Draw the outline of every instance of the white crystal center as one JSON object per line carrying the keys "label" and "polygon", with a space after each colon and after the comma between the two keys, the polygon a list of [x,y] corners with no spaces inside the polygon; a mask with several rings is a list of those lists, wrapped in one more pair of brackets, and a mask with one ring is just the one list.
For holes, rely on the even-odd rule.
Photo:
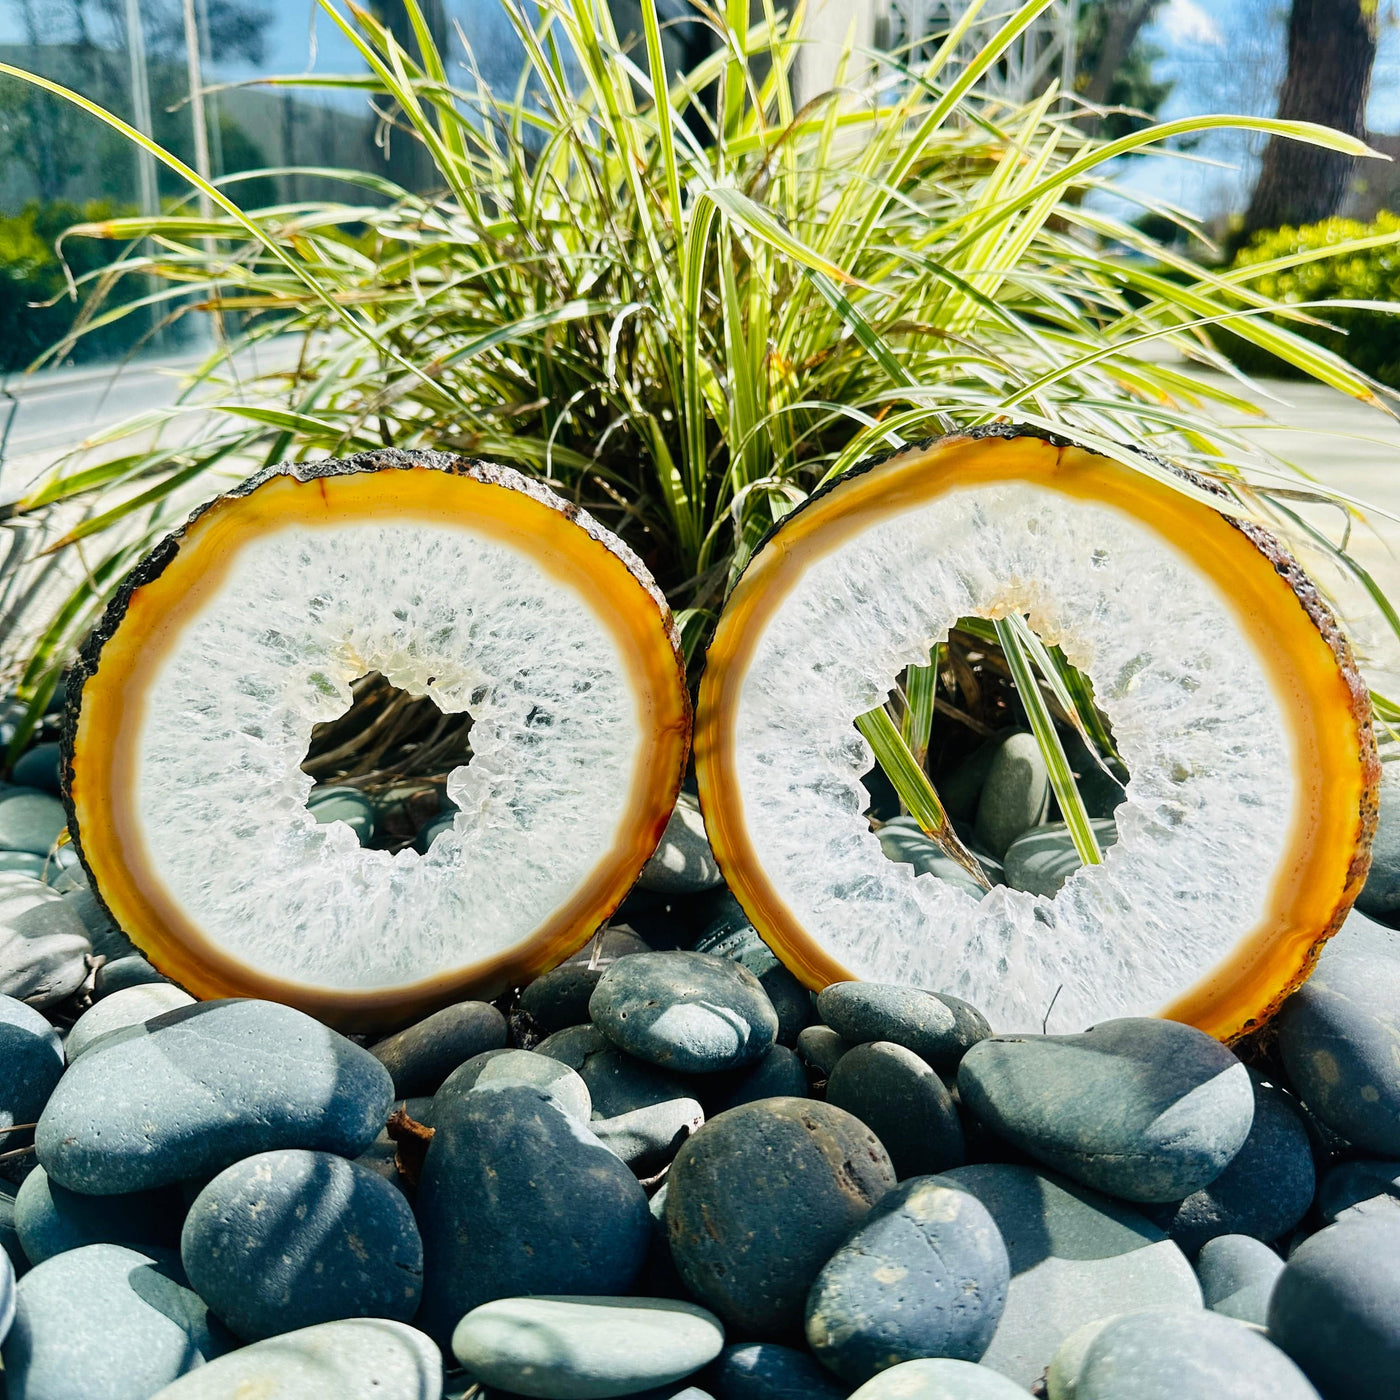
{"label": "white crystal center", "polygon": [[[473,529],[406,522],[282,528],[242,548],[217,593],[185,623],[155,679],[139,739],[137,794],[151,867],[188,918],[225,952],[266,975],[324,988],[391,989],[499,954],[531,936],[592,873],[624,833],[629,798],[642,756],[643,723],[622,654],[582,591],[547,575],[529,556]],[[313,780],[299,768],[314,724],[341,716],[351,701],[350,683],[371,670],[411,694],[428,694],[444,713],[471,710],[473,760],[449,774],[446,793],[460,811],[425,856],[363,849],[345,823],[318,824],[304,806]]]}
{"label": "white crystal center", "polygon": [[[768,620],[743,683],[736,729],[736,769],[749,836],[777,893],[810,936],[856,976],[952,992],[980,1007],[998,1032],[1038,1032],[1053,1000],[1049,1030],[1074,1031],[1114,1016],[1150,1014],[1197,982],[1257,923],[1291,836],[1296,800],[1292,738],[1259,656],[1224,595],[1178,549],[1123,511],[1015,482],[958,489],[862,531],[810,566]],[[1026,613],[1036,631],[1091,677],[1133,781],[1115,815],[1120,836],[1099,866],[1078,870],[1052,899],[999,886],[980,901],[936,877],[886,859],[862,815],[869,802],[860,780],[874,759],[852,720],[885,699],[901,669],[925,661],[960,616],[1002,616]]]}

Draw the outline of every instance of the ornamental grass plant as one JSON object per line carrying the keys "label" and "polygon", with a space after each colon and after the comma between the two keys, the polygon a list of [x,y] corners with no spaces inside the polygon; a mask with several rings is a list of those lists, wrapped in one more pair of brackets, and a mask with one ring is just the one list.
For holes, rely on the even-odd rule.
{"label": "ornamental grass plant", "polygon": [[[208,315],[216,342],[174,406],[131,420],[53,470],[7,510],[14,566],[32,547],[82,558],[81,582],[43,616],[18,680],[31,711],[11,750],[20,751],[74,650],[129,567],[198,500],[270,462],[424,446],[499,460],[541,477],[626,539],[658,578],[675,610],[693,674],[725,594],[768,529],[815,489],[864,457],[955,429],[1012,420],[1065,436],[1193,493],[1179,466],[1225,488],[1225,508],[1268,523],[1331,559],[1400,626],[1378,587],[1345,550],[1354,504],[1305,479],[1220,418],[1258,412],[1237,371],[1211,340],[1216,327],[1365,404],[1382,407],[1381,386],[1307,335],[1317,306],[1266,296],[1266,273],[1300,269],[1347,246],[1289,248],[1270,263],[1212,271],[1135,227],[1138,212],[1190,219],[1117,183],[1130,160],[1216,126],[1242,127],[1366,155],[1355,139],[1303,123],[1220,115],[1149,124],[1113,141],[1085,135],[1076,99],[1053,86],[1019,106],[987,90],[1001,58],[1052,0],[1003,9],[974,0],[926,63],[844,46],[832,87],[799,105],[793,78],[803,52],[803,7],[696,6],[718,48],[691,73],[669,72],[655,0],[642,0],[642,33],[618,34],[605,0],[541,0],[538,22],[507,0],[527,65],[514,91],[491,91],[470,63],[447,65],[414,1],[405,0],[417,40],[411,55],[371,13],[339,0],[320,0],[323,14],[364,57],[364,74],[265,78],[270,85],[359,90],[381,115],[383,141],[421,143],[436,175],[426,194],[361,171],[331,171],[351,197],[245,209],[239,196],[264,170],[209,183],[110,113],[47,79],[0,68],[68,99],[141,144],[190,183],[189,203],[158,215],[87,222],[66,237],[112,241],[111,264],[74,279],[74,294],[92,298],[77,335],[92,335],[124,317]],[[1086,681],[1015,618],[975,639],[1019,688],[1083,859],[1097,858],[1064,749],[1077,734],[1110,764],[1113,748]],[[939,676],[932,666],[860,726],[892,774],[926,750]],[[289,349],[273,371],[248,378],[238,357],[272,343]],[[906,771],[895,785],[936,826],[923,778]],[[1299,508],[1321,500],[1340,507],[1329,532]],[[950,669],[945,705],[962,704]]]}

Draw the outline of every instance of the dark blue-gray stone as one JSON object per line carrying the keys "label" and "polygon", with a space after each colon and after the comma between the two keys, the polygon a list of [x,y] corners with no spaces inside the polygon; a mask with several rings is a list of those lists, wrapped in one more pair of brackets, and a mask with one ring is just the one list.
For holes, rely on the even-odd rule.
{"label": "dark blue-gray stone", "polygon": [[[886,823],[876,832],[883,854],[892,862],[910,865],[917,875],[932,875],[963,890],[979,900],[984,892],[982,885],[932,838],[924,833],[913,818],[897,817]],[[998,877],[1001,870],[1000,862],[988,860]],[[994,882],[993,873],[984,866],[990,882]]]}
{"label": "dark blue-gray stone", "polygon": [[461,1319],[452,1336],[452,1351],[474,1379],[509,1389],[521,1389],[546,1400],[601,1400],[675,1382],[692,1375],[718,1355],[725,1338],[719,1319],[696,1305],[676,1300],[626,1297],[505,1297],[477,1307]]}
{"label": "dark blue-gray stone", "polygon": [[46,884],[28,875],[0,873],[0,995],[10,996],[42,1009],[65,999],[79,987],[87,975],[86,957],[92,952],[84,924],[65,899]]}
{"label": "dark blue-gray stone", "polygon": [[1318,1395],[1297,1366],[1254,1328],[1218,1314],[1196,1310],[1156,1310],[1112,1318],[1096,1333],[1078,1363],[1072,1383],[1074,1400],[1218,1400],[1315,1400]]}
{"label": "dark blue-gray stone", "polygon": [[1355,906],[1365,914],[1374,917],[1387,915],[1400,910],[1400,763],[1389,761],[1381,765],[1378,821],[1371,849],[1371,866],[1365,883]]}
{"label": "dark blue-gray stone", "polygon": [[1153,1017],[1109,1021],[1081,1034],[1065,1036],[1007,1036],[981,1041],[963,1059],[957,1079],[961,1104],[993,1132],[1040,1161],[1092,1187],[1135,1202],[1178,1201],[1216,1180],[1244,1144],[1253,1120],[1253,1091],[1246,1068],[1227,1048],[1194,1027]]}
{"label": "dark blue-gray stone", "polygon": [[1168,1232],[1188,1255],[1194,1256],[1207,1241],[1219,1235],[1243,1234],[1265,1242],[1280,1238],[1297,1226],[1310,1209],[1316,1186],[1315,1167],[1308,1132],[1289,1094],[1251,1074],[1254,1092],[1254,1118],[1245,1142],[1218,1178],[1173,1206],[1150,1208],[1145,1212]]}
{"label": "dark blue-gray stone", "polygon": [[1158,1306],[1200,1308],[1202,1296],[1194,1273],[1178,1246],[1134,1209],[1065,1180],[1019,1165],[986,1163],[957,1168],[943,1174],[943,1180],[975,1195],[992,1215],[1006,1247],[1011,1271],[1005,1310],[982,1363],[1029,1389],[1040,1378],[1060,1344],[1080,1327],[1114,1313]]}
{"label": "dark blue-gray stone", "polygon": [[1306,1106],[1323,1124],[1360,1148],[1385,1156],[1400,1156],[1400,1058],[1395,1051],[1400,1039],[1400,960],[1359,954],[1323,960],[1306,983],[1285,1004],[1273,1024],[1277,1027],[1279,1052],[1293,1086]]}
{"label": "dark blue-gray stone", "polygon": [[449,1006],[376,1043],[370,1051],[391,1074],[396,1098],[432,1095],[454,1069],[480,1053],[505,1046],[507,1035],[506,1020],[495,1007],[483,1002],[469,1001]]}
{"label": "dark blue-gray stone", "polygon": [[468,1060],[449,1075],[434,1097],[444,1101],[447,1097],[473,1091],[487,1092],[506,1087],[531,1087],[539,1090],[560,1110],[585,1123],[589,1121],[592,1111],[590,1092],[579,1074],[558,1060],[532,1051],[512,1049],[497,1049],[487,1051]]}
{"label": "dark blue-gray stone", "polygon": [[[400,1175],[397,1165],[398,1145],[390,1135],[386,1124],[371,1145],[353,1160],[399,1189],[407,1191],[412,1189],[406,1179]],[[433,1098],[421,1097],[396,1101],[393,1111],[402,1108],[411,1120],[431,1128]]]}
{"label": "dark blue-gray stone", "polygon": [[94,1000],[134,986],[162,983],[168,980],[151,965],[145,958],[138,955],[131,955],[103,963],[97,970],[94,979]]}
{"label": "dark blue-gray stone", "polygon": [[14,1317],[16,1288],[16,1276],[14,1268],[7,1253],[0,1252],[0,1345],[2,1345],[10,1329]]}
{"label": "dark blue-gray stone", "polygon": [[57,1031],[39,1012],[23,1002],[7,996],[0,996],[0,1064],[4,1071],[0,1078],[0,1148],[4,1147],[9,1134],[5,1130],[16,1124],[35,1123],[64,1071],[63,1049]]}
{"label": "dark blue-gray stone", "polygon": [[957,997],[901,985],[851,981],[829,985],[818,995],[818,1012],[825,1024],[851,1044],[888,1041],[912,1051],[938,1071],[953,1073],[969,1048],[990,1035],[990,1027],[977,1010]]}
{"label": "dark blue-gray stone", "polygon": [[796,1047],[797,1054],[822,1078],[828,1078],[842,1056],[852,1048],[852,1044],[824,1024],[806,1027],[799,1035]]}
{"label": "dark blue-gray stone", "polygon": [[935,1356],[977,1362],[986,1351],[1005,1307],[1010,1271],[1007,1251],[992,1217],[978,1199],[931,1176],[909,1180],[887,1194],[826,1263],[807,1297],[805,1326],[807,1341],[821,1362],[848,1380],[857,1384],[900,1362]]}
{"label": "dark blue-gray stone", "polygon": [[946,1358],[934,1358],[905,1362],[879,1374],[852,1393],[851,1400],[1023,1400],[1027,1392],[997,1372],[982,1365]]}
{"label": "dark blue-gray stone", "polygon": [[737,921],[729,910],[722,913],[696,941],[694,951],[730,959],[747,968],[758,978],[778,1017],[777,1042],[784,1045],[793,1045],[801,1031],[815,1019],[811,994],[778,959],[740,910]]}
{"label": "dark blue-gray stone", "polygon": [[[666,1386],[654,1387],[638,1392],[631,1392],[625,1400],[717,1400],[709,1391],[694,1385],[687,1379]],[[478,1392],[472,1392],[471,1400],[534,1400],[534,1397],[528,1397],[494,1387],[487,1387]],[[416,1395],[411,1400],[419,1400]]]}
{"label": "dark blue-gray stone", "polygon": [[829,1076],[826,1100],[859,1118],[875,1133],[889,1154],[899,1180],[933,1174],[965,1162],[965,1142],[957,1111],[945,1084],[926,1062],[906,1048],[887,1041],[858,1045],[843,1055]]}
{"label": "dark blue-gray stone", "polygon": [[592,995],[589,1008],[591,1020],[616,1046],[642,1060],[681,1073],[714,1073],[757,1061],[775,1042],[779,1019],[755,974],[727,959],[694,952],[643,953],[618,961],[604,975]]}
{"label": "dark blue-gray stone", "polygon": [[577,1072],[589,1090],[595,1116],[614,1117],[638,1109],[687,1097],[693,1092],[687,1079],[635,1058],[618,1049],[593,1025],[582,1025],[555,1032],[539,1043],[535,1053],[553,1058]]}
{"label": "dark blue-gray stone", "polygon": [[1269,1299],[1285,1262],[1267,1245],[1249,1235],[1234,1234],[1217,1236],[1204,1243],[1196,1263],[1196,1270],[1205,1305],[1208,1309],[1239,1320],[1262,1326],[1266,1324]]}
{"label": "dark blue-gray stone", "polygon": [[190,1208],[181,1236],[181,1258],[190,1283],[222,1321],[244,1340],[255,1341],[286,1331],[353,1317],[378,1317],[407,1322],[415,1316],[422,1290],[423,1250],[413,1213],[402,1194],[370,1170],[332,1154],[292,1149],[255,1154],[224,1170],[203,1188]]}
{"label": "dark blue-gray stone", "polygon": [[[745,1103],[773,1097],[808,1097],[807,1073],[797,1054],[785,1045],[777,1044],[758,1062],[728,1076],[716,1077],[713,1095],[706,1098],[712,1116]],[[701,1081],[701,1088],[709,1088],[710,1081]]]}
{"label": "dark blue-gray stone", "polygon": [[87,1194],[114,1194],[145,1189],[212,1173],[256,1152],[294,1146],[355,1157],[373,1142],[385,1121],[393,1096],[389,1072],[367,1051],[297,1010],[270,1002],[228,999],[181,1008],[119,1033],[96,1053],[83,1056],[63,1077],[43,1113],[36,1136],[39,1160],[58,1183]]}
{"label": "dark blue-gray stone", "polygon": [[1291,1254],[1270,1298],[1267,1323],[1270,1339],[1292,1357],[1327,1400],[1396,1400],[1400,1395],[1400,1224],[1385,1220],[1359,1220],[1335,1224],[1308,1238]]}
{"label": "dark blue-gray stone", "polygon": [[22,874],[52,884],[52,879],[47,879],[55,869],[47,858],[20,851],[0,851],[0,873]]}
{"label": "dark blue-gray stone", "polygon": [[21,1275],[29,1268],[28,1260],[20,1243],[14,1220],[15,1204],[15,1197],[10,1190],[0,1186],[0,1248],[7,1257],[17,1277]]}
{"label": "dark blue-gray stone", "polygon": [[646,1107],[607,1119],[595,1119],[588,1125],[601,1143],[629,1166],[638,1177],[652,1178],[671,1161],[682,1144],[698,1130],[705,1120],[704,1110],[697,1100],[686,1098]]}
{"label": "dark blue-gray stone", "polygon": [[13,767],[11,777],[16,785],[37,789],[57,796],[60,792],[59,762],[60,758],[60,745],[56,742],[43,742],[32,746],[18,758]]}
{"label": "dark blue-gray stone", "polygon": [[186,1285],[176,1257],[114,1244],[94,1244],[59,1255],[32,1269],[17,1286],[15,1319],[2,1351],[8,1400],[148,1400],[161,1388],[225,1349],[211,1330],[206,1305]]}
{"label": "dark blue-gray stone", "polygon": [[832,1105],[804,1099],[770,1099],[737,1107],[709,1121],[682,1147],[672,1165],[667,1184],[666,1217],[672,1256],[689,1292],[746,1334],[776,1336],[800,1327],[806,1294],[820,1269],[850,1231],[894,1184],[894,1171],[881,1144],[859,1120]]}
{"label": "dark blue-gray stone", "polygon": [[0,792],[0,849],[27,852],[43,857],[48,856],[55,842],[66,827],[67,818],[62,803],[51,794],[27,787],[15,786]]}
{"label": "dark blue-gray stone", "polygon": [[319,824],[326,824],[337,821],[344,822],[355,834],[361,845],[368,845],[375,833],[377,816],[374,804],[356,788],[344,786],[325,786],[312,789],[305,806]]}
{"label": "dark blue-gray stone", "polygon": [[1379,1159],[1354,1159],[1338,1163],[1324,1173],[1319,1184],[1317,1203],[1319,1213],[1326,1223],[1375,1217],[1400,1222],[1400,1161]]}
{"label": "dark blue-gray stone", "polygon": [[624,1294],[630,1290],[645,1260],[651,1227],[645,1193],[632,1172],[581,1123],[558,1110],[538,1089],[516,1087],[451,1096],[435,1105],[434,1129],[419,1185],[417,1212],[425,1253],[424,1295],[418,1324],[444,1344],[465,1313],[491,1299],[528,1294]]}
{"label": "dark blue-gray stone", "polygon": [[590,996],[607,969],[619,958],[652,951],[647,943],[629,929],[619,927],[602,930],[569,959],[531,982],[521,993],[518,1005],[541,1032],[552,1032],[588,1021]]}
{"label": "dark blue-gray stone", "polygon": [[712,853],[697,799],[682,791],[655,852],[640,872],[637,883],[641,889],[665,894],[687,894],[700,892],[720,886],[723,879]]}
{"label": "dark blue-gray stone", "polygon": [[437,1346],[419,1330],[391,1320],[356,1318],[301,1329],[240,1348],[190,1372],[158,1393],[152,1400],[438,1400],[442,1393],[442,1356]]}
{"label": "dark blue-gray stone", "polygon": [[1022,732],[1010,735],[1002,742],[991,759],[978,801],[974,829],[979,842],[997,859],[1001,859],[1016,837],[1043,821],[1048,806],[1049,790],[1048,773],[1037,742],[1032,735]]}
{"label": "dark blue-gray stone", "polygon": [[70,1064],[115,1032],[138,1026],[167,1012],[194,1004],[195,999],[180,988],[168,982],[158,981],[126,988],[97,1001],[77,1018],[65,1041],[65,1053]]}
{"label": "dark blue-gray stone", "polygon": [[844,1400],[850,1387],[839,1382],[806,1351],[774,1343],[743,1343],[726,1347],[712,1369],[710,1382],[717,1400]]}
{"label": "dark blue-gray stone", "polygon": [[[1047,897],[1056,896],[1068,878],[1084,866],[1071,834],[1065,823],[1054,823],[1027,832],[1017,838],[1006,851],[1003,864],[1004,882],[1013,888]],[[1117,825],[1113,819],[1101,819],[1090,822],[1101,851],[1117,842]]]}
{"label": "dark blue-gray stone", "polygon": [[15,1198],[14,1221],[19,1241],[30,1263],[36,1265],[60,1253],[95,1243],[123,1244],[140,1249],[151,1247],[177,1249],[184,1210],[179,1191],[170,1188],[113,1196],[88,1196],[71,1191],[51,1181],[42,1166],[27,1175]]}
{"label": "dark blue-gray stone", "polygon": [[66,868],[55,874],[50,872],[50,883],[55,892],[62,895],[64,906],[77,916],[94,953],[111,960],[132,956],[138,951],[122,931],[118,929],[91,889],[85,870],[79,865]]}

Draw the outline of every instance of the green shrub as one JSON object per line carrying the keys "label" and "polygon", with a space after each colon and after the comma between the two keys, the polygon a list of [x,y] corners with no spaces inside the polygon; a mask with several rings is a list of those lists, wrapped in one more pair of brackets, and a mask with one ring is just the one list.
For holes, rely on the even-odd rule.
{"label": "green shrub", "polygon": [[[1335,255],[1249,277],[1247,286],[1269,298],[1289,305],[1327,300],[1400,302],[1400,244],[1392,243],[1359,250],[1352,245]],[[1316,326],[1290,319],[1289,328],[1330,349],[1363,372],[1392,387],[1400,388],[1400,318],[1391,312],[1343,306],[1311,309],[1308,313],[1327,324]],[[1287,227],[1257,234],[1235,257],[1233,269],[1269,264],[1302,253],[1377,237],[1400,238],[1400,215],[1383,211],[1371,225],[1339,217],[1299,228]],[[1271,353],[1226,331],[1216,335],[1220,348],[1248,373],[1306,377]]]}
{"label": "green shrub", "polygon": [[[45,202],[30,201],[17,216],[0,216],[0,372],[22,370],[69,333],[82,308],[85,297],[71,298],[56,245],[64,230],[76,224],[101,222],[125,212],[102,200],[80,204],[61,200]],[[122,319],[84,335],[74,343],[69,358],[76,360],[101,359],[127,351],[150,322],[137,317]],[[96,238],[76,238],[64,243],[63,254],[75,279],[111,262],[111,246]]]}

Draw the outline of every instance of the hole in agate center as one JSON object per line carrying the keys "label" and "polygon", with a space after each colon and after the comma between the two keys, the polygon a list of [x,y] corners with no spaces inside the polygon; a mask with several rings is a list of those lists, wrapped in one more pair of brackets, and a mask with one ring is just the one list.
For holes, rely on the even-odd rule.
{"label": "hole in agate center", "polygon": [[[1052,897],[1080,864],[1021,697],[991,621],[963,617],[931,655],[931,668],[900,673],[887,701],[888,712],[924,768],[963,845],[974,855],[989,881]],[[1124,797],[1129,774],[1116,749],[1109,720],[1095,702],[1091,680],[1068,663],[1057,646],[1045,646],[1058,688],[1031,663],[1101,851],[1118,837],[1112,814]],[[888,776],[877,765],[862,778],[871,803],[865,812],[887,858],[982,897],[980,886],[909,816]],[[1058,691],[1066,692],[1073,703],[1066,707]]]}
{"label": "hole in agate center", "polygon": [[430,697],[401,690],[378,672],[370,672],[352,683],[352,703],[338,718],[315,725],[301,769],[316,781],[305,804],[318,822],[343,821],[354,830],[362,845],[391,852],[411,847],[423,854],[450,823],[457,809],[446,796],[447,775],[470,762],[472,717],[468,712],[444,713]]}

